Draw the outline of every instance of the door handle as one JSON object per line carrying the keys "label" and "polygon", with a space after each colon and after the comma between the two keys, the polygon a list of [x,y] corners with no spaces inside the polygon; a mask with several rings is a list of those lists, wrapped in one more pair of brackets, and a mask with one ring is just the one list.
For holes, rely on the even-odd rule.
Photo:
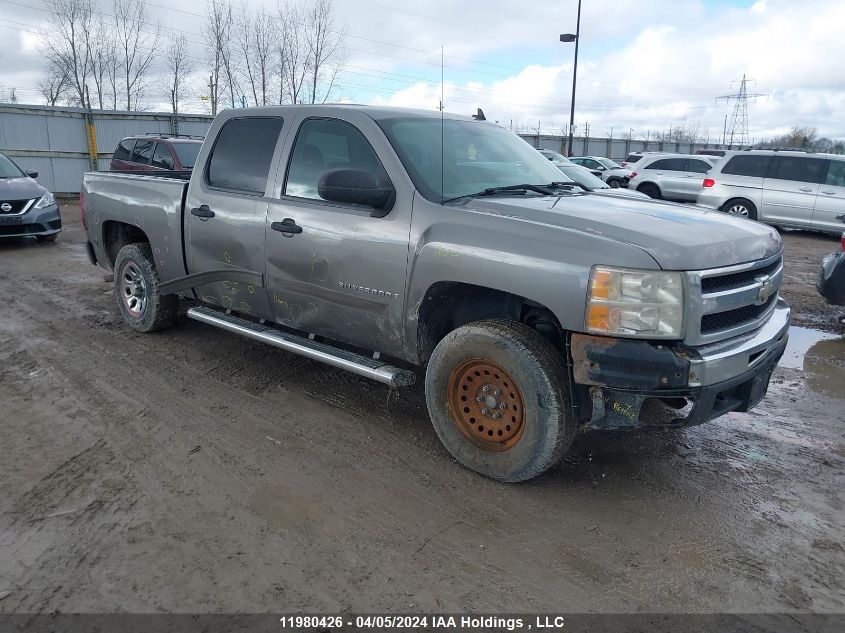
{"label": "door handle", "polygon": [[196,216],[204,220],[215,217],[215,213],[205,204],[204,204],[199,207],[191,209],[191,214]]}
{"label": "door handle", "polygon": [[799,188],[799,191],[808,193],[813,191],[813,189],[809,188],[801,187],[803,188]]}
{"label": "door handle", "polygon": [[271,225],[271,229],[280,232],[287,237],[290,237],[294,234],[298,234],[302,233],[302,227],[296,224],[292,218],[286,218],[280,222],[273,222]]}
{"label": "door handle", "polygon": [[835,195],[835,191],[822,191],[823,194],[828,195]]}

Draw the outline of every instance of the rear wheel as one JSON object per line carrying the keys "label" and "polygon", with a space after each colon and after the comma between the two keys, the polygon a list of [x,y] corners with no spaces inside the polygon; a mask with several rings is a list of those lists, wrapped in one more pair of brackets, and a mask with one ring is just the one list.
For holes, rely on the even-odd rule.
{"label": "rear wheel", "polygon": [[502,320],[477,321],[458,328],[446,336],[435,348],[426,370],[426,397],[429,413],[438,436],[455,459],[468,468],[499,481],[514,482],[533,478],[557,463],[569,447],[578,429],[570,413],[566,370],[558,351],[537,332],[521,324]]}
{"label": "rear wheel", "polygon": [[619,188],[621,187],[621,183],[618,179],[613,179],[608,182],[608,185],[612,188]]}
{"label": "rear wheel", "polygon": [[722,206],[722,211],[729,214],[753,220],[757,220],[757,210],[755,205],[751,202],[749,200],[737,198],[738,199],[731,199]]}
{"label": "rear wheel", "polygon": [[151,332],[163,329],[171,325],[175,319],[178,308],[178,297],[174,295],[162,295],[159,290],[159,278],[153,262],[152,252],[148,243],[136,243],[123,246],[118,253],[114,268],[115,272],[114,279],[117,302],[126,322],[138,332]]}
{"label": "rear wheel", "polygon": [[656,199],[661,199],[661,194],[660,189],[656,185],[649,183],[641,185],[637,190],[647,195],[651,198]]}

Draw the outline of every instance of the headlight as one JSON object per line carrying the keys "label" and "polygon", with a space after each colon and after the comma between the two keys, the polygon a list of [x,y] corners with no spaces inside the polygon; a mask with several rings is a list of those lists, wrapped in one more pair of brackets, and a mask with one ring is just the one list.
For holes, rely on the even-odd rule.
{"label": "headlight", "polygon": [[48,192],[44,195],[35,203],[34,208],[37,209],[41,209],[55,204],[55,200],[53,194]]}
{"label": "headlight", "polygon": [[681,338],[683,318],[683,292],[682,273],[675,272],[631,270],[597,266],[592,269],[589,285],[586,318],[587,331],[600,334],[621,335],[645,338]]}

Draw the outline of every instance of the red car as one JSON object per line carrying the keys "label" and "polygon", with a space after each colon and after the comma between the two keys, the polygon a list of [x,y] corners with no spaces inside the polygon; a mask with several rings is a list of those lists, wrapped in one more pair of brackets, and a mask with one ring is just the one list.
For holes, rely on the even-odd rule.
{"label": "red car", "polygon": [[111,171],[142,171],[159,170],[188,171],[193,168],[202,143],[202,138],[161,134],[127,137],[120,141],[113,155],[110,166]]}

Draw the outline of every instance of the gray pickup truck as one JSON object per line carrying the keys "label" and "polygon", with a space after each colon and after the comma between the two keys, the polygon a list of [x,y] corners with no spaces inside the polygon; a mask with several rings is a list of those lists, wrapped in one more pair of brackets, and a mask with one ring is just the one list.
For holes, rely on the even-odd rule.
{"label": "gray pickup truck", "polygon": [[529,480],[558,462],[580,431],[651,426],[674,427],[702,423],[730,411],[747,411],[764,397],[771,374],[786,345],[790,311],[778,295],[782,274],[782,243],[774,229],[747,220],[657,201],[604,196],[582,190],[522,139],[485,120],[420,111],[357,106],[325,105],[227,110],[216,116],[191,174],[88,173],[83,180],[83,210],[91,262],[113,271],[118,307],[131,327],[147,333],[173,324],[180,296],[191,301],[189,318],[402,388],[424,374],[428,413],[444,446],[464,466],[501,481]]}

